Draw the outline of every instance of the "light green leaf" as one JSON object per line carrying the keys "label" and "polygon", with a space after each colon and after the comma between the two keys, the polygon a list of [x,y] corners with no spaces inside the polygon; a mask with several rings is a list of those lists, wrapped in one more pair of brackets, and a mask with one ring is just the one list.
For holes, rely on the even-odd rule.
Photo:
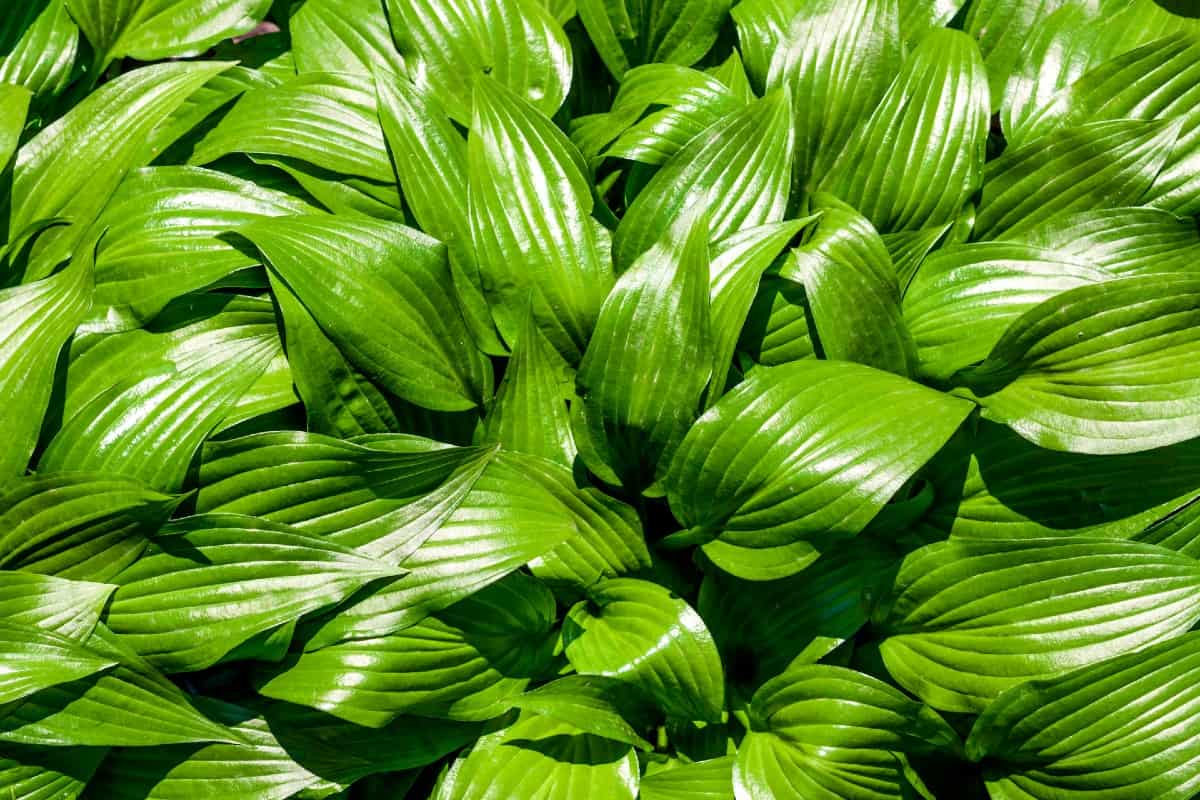
{"label": "light green leaf", "polygon": [[555,617],[553,595],[534,579],[516,574],[413,626],[387,636],[349,641],[294,656],[279,667],[270,669],[257,681],[258,691],[266,696],[310,706],[360,725],[377,728],[406,713],[468,721],[488,720],[508,710],[512,698],[549,666],[556,637],[551,630]]}
{"label": "light green leaf", "polygon": [[900,30],[906,44],[910,50],[917,44],[924,35],[930,31],[944,26],[951,21],[965,4],[965,0],[899,0]]}
{"label": "light green leaf", "polygon": [[401,196],[394,180],[382,181],[359,177],[349,177],[296,159],[255,155],[249,156],[254,162],[282,170],[323,206],[330,211],[342,215],[380,219],[403,223],[407,220],[402,208]]}
{"label": "light green leaf", "polygon": [[[406,400],[437,410],[464,410],[481,404],[491,389],[491,364],[472,344],[450,288],[446,251],[440,244],[417,231],[389,222],[326,216],[299,216],[255,222],[238,229],[264,253],[272,270],[279,275],[343,352],[365,375]],[[407,344],[401,349],[392,344],[400,336]],[[331,262],[339,268],[331,274]]]}
{"label": "light green leaf", "polygon": [[18,571],[0,570],[0,618],[7,624],[40,628],[77,641],[85,641],[95,628],[108,598],[116,587],[108,584],[72,580]]}
{"label": "light green leaf", "polygon": [[32,95],[31,91],[21,86],[0,82],[0,173],[4,172],[17,149],[24,126]]}
{"label": "light green leaf", "polygon": [[1200,634],[1193,633],[1137,652],[1119,656],[1056,678],[1023,684],[1002,694],[976,722],[966,746],[972,760],[988,759],[989,768],[985,775],[990,796],[996,800],[1048,800],[1052,798],[1153,797],[1165,800],[1183,800],[1193,795],[1200,773],[1195,761],[1200,748],[1194,725],[1197,713],[1195,686],[1200,663]]}
{"label": "light green leaf", "polygon": [[465,124],[471,121],[473,87],[481,76],[488,76],[550,116],[561,106],[571,85],[572,51],[564,31],[539,0],[386,0],[393,31],[408,73],[421,92],[431,95],[455,121]]}
{"label": "light green leaf", "polygon": [[567,658],[579,674],[613,677],[626,681],[652,697],[667,714],[687,720],[718,720],[724,707],[724,677],[718,652],[704,621],[686,602],[661,585],[633,578],[617,578],[603,581],[588,589],[587,598],[569,610],[563,636]]}
{"label": "light green leaf", "polygon": [[[0,649],[4,654],[4,668],[0,678],[0,707],[20,700],[41,690],[58,685],[83,679],[114,666],[115,662],[85,648],[72,638],[29,624],[22,624],[22,614],[13,619],[6,618],[0,625]],[[0,604],[9,605],[5,597],[10,587],[0,584]]]}
{"label": "light green leaf", "polygon": [[798,186],[807,190],[820,181],[861,120],[870,115],[899,71],[902,60],[898,0],[822,0],[814,3],[802,3],[788,24],[787,34],[773,54],[767,79],[767,89],[787,86],[792,102],[796,141],[794,168]]}
{"label": "light green leaf", "polygon": [[1035,539],[953,539],[923,547],[906,558],[881,618],[881,654],[890,674],[898,683],[939,710],[980,713],[1002,692],[1027,680],[1045,678],[1180,635],[1200,618],[1200,567],[1195,560],[1157,546],[1115,539],[1062,537]]}
{"label": "light green leaf", "polygon": [[112,631],[149,662],[170,673],[205,669],[247,638],[312,611],[338,602],[373,580],[398,577],[404,572],[348,548],[285,526],[238,515],[223,514],[191,517],[168,525],[141,558],[112,580],[119,585],[105,619]]}
{"label": "light green leaf", "polygon": [[1053,219],[1028,231],[1020,238],[1034,245],[1052,249],[1063,255],[1086,262],[1115,275],[1133,275],[1157,273],[1186,273],[1192,270],[1200,253],[1200,231],[1192,221],[1158,209],[1129,207],[1083,212]]}
{"label": "light green leaf", "polygon": [[768,275],[763,278],[740,335],[738,348],[755,363],[771,366],[817,357],[814,340],[803,287],[789,280]]}
{"label": "light green leaf", "polygon": [[881,235],[885,246],[889,252],[903,297],[927,256],[938,246],[947,235],[954,223],[950,222],[938,225],[913,231],[904,231]]}
{"label": "light green leaf", "polygon": [[593,675],[568,675],[513,699],[512,705],[523,710],[545,715],[571,724],[588,733],[631,745],[647,751],[653,750],[653,746],[638,733],[639,729],[644,732],[649,717],[643,696],[628,682],[619,679]]}
{"label": "light green leaf", "polygon": [[10,482],[0,497],[0,567],[33,573],[53,575],[78,581],[107,582],[140,555],[149,539],[173,512],[180,498],[155,492],[137,481],[91,473],[44,473]]}
{"label": "light green leaf", "polygon": [[5,743],[0,760],[0,791],[6,800],[76,800],[93,775],[107,751],[101,748],[44,748]]}
{"label": "light green leaf", "polygon": [[1159,519],[1131,538],[1135,540],[1158,545],[1194,557],[1200,552],[1200,502],[1194,497],[1186,503],[1178,506],[1166,514],[1159,513]]}
{"label": "light green leaf", "polygon": [[1132,453],[1173,444],[1200,435],[1200,413],[1195,386],[1200,386],[1200,326],[1200,280],[1185,275],[1151,275],[1117,279],[1064,292],[1031,309],[1011,325],[982,365],[969,373],[968,380],[986,418],[1005,423],[1033,443],[1056,450],[1100,454]]}
{"label": "light green leaf", "polygon": [[637,759],[631,746],[587,733],[569,723],[546,716],[527,712],[509,727],[479,739],[467,754],[459,757],[442,777],[432,795],[435,800],[487,800],[494,797],[520,797],[537,796],[541,800],[635,800],[639,780]]}
{"label": "light green leaf", "polygon": [[23,474],[38,438],[50,399],[59,353],[91,306],[93,257],[89,248],[65,270],[51,277],[0,291],[0,434],[5,444],[0,450],[0,484]]}
{"label": "light green leaf", "polygon": [[779,270],[779,275],[804,286],[808,314],[816,331],[822,353],[827,359],[860,363],[906,376],[915,370],[916,353],[900,309],[900,293],[895,270],[885,244],[869,221],[857,212],[818,194],[817,201],[822,215],[804,243],[792,251],[790,257]]}
{"label": "light green leaf", "polygon": [[973,407],[969,403],[928,389],[899,376],[852,363],[812,361],[756,370],[697,421],[679,448],[665,480],[672,511],[718,566],[740,577],[756,580],[778,579],[799,572],[833,543],[859,533],[904,483],[948,440]]}
{"label": "light green leaf", "polygon": [[222,239],[219,235],[266,215],[272,217],[317,212],[313,207],[296,198],[223,173],[192,167],[152,167],[130,172],[97,222],[97,228],[106,232],[98,248],[95,269],[97,313],[129,319],[136,324],[147,322],[175,297],[203,288],[237,271],[258,265],[258,260]]}
{"label": "light green leaf", "polygon": [[1130,205],[1141,200],[1161,170],[1182,126],[1182,120],[1171,122],[1124,120],[1093,123],[1051,133],[1008,151],[987,165],[983,191],[973,233],[973,239],[1011,238],[1053,218],[1073,212]]}
{"label": "light green leaf", "polygon": [[725,756],[697,762],[671,761],[672,767],[648,773],[642,778],[639,797],[643,800],[734,800],[733,774],[734,756]]}
{"label": "light green leaf", "polygon": [[605,64],[618,81],[622,81],[632,66],[660,62],[689,66],[702,58],[716,42],[732,0],[655,0],[651,2],[630,2],[626,0],[577,0],[579,18]]}
{"label": "light green leaf", "polygon": [[23,86],[39,97],[52,96],[60,93],[68,86],[79,46],[79,31],[68,10],[64,0],[34,0],[12,7],[11,12],[0,20],[0,70],[0,82]]}
{"label": "light green leaf", "polygon": [[738,110],[705,129],[662,166],[631,203],[614,236],[614,256],[618,271],[625,271],[667,233],[678,217],[688,209],[705,209],[709,219],[711,241],[718,241],[740,230],[782,220],[786,207],[790,179],[792,142],[790,104],[784,92],[775,92]]}
{"label": "light green leaf", "polygon": [[96,52],[97,68],[101,69],[115,58],[130,57],[145,61],[200,53],[223,39],[247,32],[260,22],[270,8],[270,0],[209,0],[202,11],[186,0],[65,0],[68,7]]}
{"label": "light green leaf", "polygon": [[653,247],[637,259],[619,279],[600,311],[599,319],[576,378],[577,389],[586,419],[586,434],[610,470],[631,490],[640,490],[652,484],[695,417],[713,359],[708,290],[710,268],[708,254],[709,227],[707,217],[691,211],[680,218]]}
{"label": "light green leaf", "polygon": [[742,0],[733,6],[731,15],[736,24],[741,55],[748,75],[754,86],[761,87],[765,85],[773,56],[787,40],[791,20],[802,11],[806,4],[801,0]]}
{"label": "light green leaf", "polygon": [[904,64],[872,115],[861,122],[817,186],[860,210],[881,232],[918,229],[951,221],[983,181],[985,148],[989,124],[986,79],[983,63],[975,43],[960,31],[937,29],[924,37]]}
{"label": "light green leaf", "polygon": [[1010,242],[982,242],[946,247],[927,257],[904,294],[903,318],[915,341],[922,375],[943,381],[959,370],[984,360],[1012,323],[1040,303],[1067,290],[1102,282],[1114,277],[1085,254]]}
{"label": "light green leaf", "polygon": [[289,17],[289,28],[297,72],[349,72],[371,74],[380,68],[399,75],[404,73],[404,62],[395,47],[382,0],[353,0],[349,4],[343,0],[307,0]]}
{"label": "light green leaf", "polygon": [[812,665],[793,668],[759,688],[749,709],[750,732],[739,747],[733,777],[738,800],[765,798],[841,798],[859,800],[921,796],[912,785],[904,754],[960,750],[957,735],[937,713],[874,677],[836,666]]}
{"label": "light green leaf", "polygon": [[481,79],[476,86],[474,111],[468,145],[468,203],[475,256],[497,326],[506,341],[514,342],[524,313],[530,303],[539,328],[570,363],[576,364],[588,342],[602,302],[613,283],[607,238],[590,215],[593,207],[592,189],[583,160],[568,138],[543,113],[496,81]]}
{"label": "light green leaf", "polygon": [[1072,0],[978,0],[971,3],[964,28],[973,37],[979,39],[979,47],[984,56],[990,88],[990,109],[1000,109],[1005,87],[1011,75],[1017,70],[1022,55],[1030,45],[1030,39],[1053,11],[1067,4]]}
{"label": "light green leaf", "polygon": [[56,254],[69,255],[129,170],[140,165],[144,141],[187,97],[215,75],[232,66],[226,62],[185,63],[179,62],[151,65],[125,73],[96,90],[52,124],[42,130],[19,151],[14,171],[13,202],[9,222],[9,231],[21,231],[37,220],[60,216],[70,218],[74,224],[48,232],[38,240],[38,250],[54,245]]}

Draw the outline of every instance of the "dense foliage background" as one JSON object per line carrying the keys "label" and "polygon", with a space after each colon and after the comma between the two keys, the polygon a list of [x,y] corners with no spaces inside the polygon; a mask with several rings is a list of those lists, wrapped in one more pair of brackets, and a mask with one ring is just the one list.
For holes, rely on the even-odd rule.
{"label": "dense foliage background", "polygon": [[0,791],[2,800],[400,800],[905,800],[1188,800],[1200,786],[1200,542],[1200,25],[1182,1],[1108,0],[502,0],[499,0],[6,0],[0,12]]}

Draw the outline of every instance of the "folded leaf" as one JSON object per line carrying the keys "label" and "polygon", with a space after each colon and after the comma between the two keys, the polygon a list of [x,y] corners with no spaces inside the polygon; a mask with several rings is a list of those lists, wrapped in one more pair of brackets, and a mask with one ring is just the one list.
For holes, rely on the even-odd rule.
{"label": "folded leaf", "polygon": [[297,72],[350,72],[370,75],[379,69],[403,75],[405,64],[394,43],[382,0],[354,0],[350,2],[327,0],[307,0],[288,19]]}
{"label": "folded leaf", "polygon": [[755,371],[696,422],[676,453],[665,481],[673,513],[705,546],[705,552],[718,566],[740,577],[757,580],[786,577],[803,569],[832,543],[859,533],[902,485],[946,442],[971,409],[970,404],[928,389],[899,376],[850,363],[812,361]]}
{"label": "folded leaf", "polygon": [[35,747],[5,743],[0,760],[0,790],[11,800],[76,800],[92,777],[107,751],[101,748],[85,748]]}
{"label": "folded leaf", "polygon": [[0,618],[6,624],[39,628],[81,642],[87,639],[95,628],[108,598],[116,587],[108,584],[72,580],[18,571],[0,570]]}
{"label": "folded leaf", "polygon": [[[116,662],[90,651],[71,638],[31,624],[18,613],[0,624],[0,650],[4,655],[4,669],[0,677],[0,705],[12,703],[47,688],[85,678],[114,666]],[[4,596],[9,588],[0,584],[0,605],[10,605]]]}
{"label": "folded leaf", "polygon": [[1037,445],[1057,450],[1099,454],[1131,453],[1169,445],[1200,435],[1200,412],[1194,387],[1200,384],[1196,354],[1200,351],[1200,281],[1184,275],[1154,275],[1119,279],[1066,291],[1036,306],[1011,325],[982,365],[970,373],[968,380],[988,419],[1003,422]]}
{"label": "folded leaf", "polygon": [[568,675],[526,693],[511,701],[515,707],[568,722],[588,733],[631,745],[647,751],[653,750],[653,746],[638,733],[637,725],[644,729],[647,716],[644,697],[626,681],[594,675]]}
{"label": "folded leaf", "polygon": [[617,578],[602,582],[587,590],[588,599],[574,606],[568,613],[564,638],[566,656],[579,674],[620,678],[654,698],[666,714],[688,720],[718,720],[724,706],[724,683],[721,662],[715,644],[701,617],[684,601],[661,585],[630,578]]}
{"label": "folded leaf", "polygon": [[1189,220],[1158,209],[1130,207],[1083,212],[1053,219],[1030,230],[1020,238],[1034,245],[1054,250],[1059,254],[1083,261],[1116,275],[1137,275],[1155,273],[1185,273],[1191,270],[1200,251],[1200,230]]}
{"label": "folded leaf", "polygon": [[1055,9],[1066,4],[1070,0],[981,0],[971,3],[964,28],[971,36],[977,38],[984,57],[991,89],[990,109],[1000,109],[1005,86],[1011,74],[1017,70],[1021,56],[1029,45],[1029,39]]}
{"label": "folded leaf", "polygon": [[25,87],[38,96],[53,96],[63,91],[69,82],[79,47],[79,31],[63,0],[42,0],[14,6],[0,23],[0,70],[0,81]]}
{"label": "folded leaf", "polygon": [[889,673],[902,686],[938,709],[972,713],[981,712],[1002,692],[1027,680],[1046,678],[1180,635],[1200,618],[1200,568],[1195,560],[1152,545],[1113,539],[1064,537],[1044,539],[954,539],[924,547],[907,557],[897,577],[881,627],[884,637],[880,649]]}
{"label": "folded leaf", "polygon": [[643,800],[734,800],[733,774],[734,757],[727,756],[695,762],[678,761],[670,768],[648,773],[642,778],[639,797]]}
{"label": "folded leaf", "polygon": [[767,79],[769,67],[774,54],[788,37],[790,21],[807,5],[801,0],[742,0],[734,5],[731,15],[737,26],[739,45],[747,72],[755,86],[764,86]]}
{"label": "folded leaf", "polygon": [[918,229],[951,221],[982,181],[989,118],[985,69],[976,44],[960,31],[937,29],[924,37],[901,67],[898,75],[870,117],[862,121],[817,186],[860,210],[881,232]]}
{"label": "folded leaf", "polygon": [[749,311],[738,341],[738,349],[749,357],[754,363],[772,366],[817,357],[815,339],[807,308],[804,287],[792,281],[768,275],[763,278]]}
{"label": "folded leaf", "polygon": [[579,17],[597,51],[612,74],[621,82],[631,67],[654,62],[662,62],[689,66],[703,57],[715,43],[732,0],[656,0],[650,3],[630,2],[626,0],[577,0]]}
{"label": "folded leaf", "polygon": [[911,49],[928,31],[948,25],[965,3],[963,0],[899,0],[900,30],[906,44]]}
{"label": "folded leaf", "polygon": [[223,39],[251,30],[265,16],[270,7],[270,0],[209,0],[202,14],[185,0],[66,0],[67,4],[95,51],[99,69],[115,58],[129,56],[145,62],[176,56],[197,54]]}
{"label": "folded leaf", "polygon": [[110,629],[149,662],[168,672],[195,671],[209,666],[234,647],[255,634],[341,600],[373,580],[398,577],[402,571],[353,550],[285,526],[238,515],[200,515],[170,524],[139,560],[112,579],[119,585],[105,619]]}

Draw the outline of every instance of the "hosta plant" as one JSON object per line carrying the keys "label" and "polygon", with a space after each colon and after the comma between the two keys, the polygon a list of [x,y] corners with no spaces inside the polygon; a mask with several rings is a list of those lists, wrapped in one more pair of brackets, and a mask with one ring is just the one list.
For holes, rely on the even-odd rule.
{"label": "hosta plant", "polygon": [[1200,554],[1200,18],[1179,0],[112,0],[5,0],[0,11],[0,800],[1190,800],[1200,792]]}

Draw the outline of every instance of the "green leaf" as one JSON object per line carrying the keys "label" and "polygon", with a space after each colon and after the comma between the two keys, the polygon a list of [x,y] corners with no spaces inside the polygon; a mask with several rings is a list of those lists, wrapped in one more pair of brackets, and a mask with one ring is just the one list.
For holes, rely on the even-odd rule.
{"label": "green leaf", "polygon": [[763,278],[739,337],[738,349],[756,363],[771,366],[817,357],[815,341],[810,321],[803,287],[789,280],[768,275]]}
{"label": "green leaf", "polygon": [[637,759],[631,746],[587,733],[569,723],[539,714],[526,713],[510,726],[480,739],[466,755],[459,757],[442,777],[432,795],[435,800],[485,800],[492,797],[516,797],[537,796],[543,800],[635,800],[639,780]]}
{"label": "green leaf", "polygon": [[1194,689],[1200,662],[1200,634],[1193,633],[1137,652],[1119,656],[1056,678],[1023,684],[1002,694],[975,723],[967,743],[968,756],[977,761],[986,758],[991,768],[985,773],[989,794],[997,800],[1058,798],[1145,797],[1179,800],[1191,797],[1200,772],[1194,760],[1200,744],[1195,733],[1196,704]]}
{"label": "green leaf", "polygon": [[206,164],[231,153],[244,153],[291,158],[332,172],[387,183],[395,179],[378,119],[374,86],[368,76],[342,73],[310,73],[292,79],[281,85],[251,90],[242,95],[234,107],[208,135],[197,144],[189,163]]}
{"label": "green leaf", "polygon": [[93,254],[88,250],[66,269],[51,277],[0,291],[0,436],[6,444],[0,450],[0,484],[23,474],[38,438],[50,400],[59,353],[91,306]]}
{"label": "green leaf", "polygon": [[970,411],[972,405],[891,374],[850,363],[812,361],[756,370],[697,421],[679,448],[665,480],[672,511],[705,545],[705,552],[720,568],[753,581],[783,578],[800,571],[833,543],[858,534],[906,481],[948,440]]}
{"label": "green leaf", "polygon": [[44,748],[5,743],[0,760],[0,791],[7,800],[76,800],[92,777],[107,751],[101,748]]}
{"label": "green leaf", "polygon": [[1005,87],[1010,77],[1018,68],[1022,55],[1030,45],[1030,37],[1034,35],[1053,11],[1067,4],[1070,0],[980,0],[971,3],[964,28],[973,37],[979,39],[979,47],[984,56],[990,87],[990,109],[1000,109]]}
{"label": "green leaf", "polygon": [[801,0],[742,0],[734,5],[731,15],[736,24],[741,55],[748,75],[755,86],[764,86],[768,77],[769,67],[774,55],[788,38],[790,23],[807,5]]}
{"label": "green leaf", "polygon": [[1092,123],[1048,134],[1007,152],[987,165],[983,192],[973,234],[974,239],[1011,238],[1053,218],[1073,212],[1135,204],[1143,197],[1161,170],[1182,126],[1181,119],[1172,122],[1122,120]]}
{"label": "green leaf", "polygon": [[1153,275],[1117,279],[1064,292],[1031,309],[1011,325],[982,365],[970,373],[968,379],[986,418],[1005,423],[1033,443],[1056,450],[1100,454],[1133,453],[1180,442],[1200,435],[1200,411],[1190,387],[1200,381],[1195,353],[1200,352],[1200,329],[1196,326],[1200,281],[1185,275]]}
{"label": "green leaf", "polygon": [[671,761],[672,767],[648,773],[642,778],[639,797],[643,800],[734,800],[733,774],[734,756],[725,756],[697,762]]}
{"label": "green leaf", "polygon": [[1141,275],[1155,273],[1185,273],[1191,270],[1200,251],[1200,231],[1192,221],[1158,209],[1129,207],[1085,212],[1055,218],[1028,231],[1022,239],[1036,246],[1052,249],[1063,255],[1086,262],[1115,275]]}
{"label": "green leaf", "polygon": [[662,62],[689,66],[702,58],[716,42],[732,0],[657,0],[648,3],[625,0],[577,0],[579,18],[605,64],[618,81],[623,81],[631,67],[654,62]]}
{"label": "green leaf", "polygon": [[237,645],[256,634],[343,599],[373,580],[398,577],[402,571],[348,548],[285,526],[238,515],[195,516],[168,525],[138,561],[112,579],[119,585],[105,619],[110,629],[149,662],[168,672],[195,671],[211,665]]}
{"label": "green leaf", "polygon": [[1038,246],[1005,242],[980,242],[943,248],[927,257],[904,294],[903,318],[916,344],[921,375],[944,380],[961,369],[983,361],[1012,324],[1036,305],[1071,289],[1102,282],[1114,276],[1085,254]]}
{"label": "green leaf", "polygon": [[901,67],[899,8],[896,0],[822,0],[817,3],[799,3],[798,13],[788,23],[787,34],[772,55],[767,81],[767,88],[786,86],[792,100],[796,142],[794,170],[801,187],[815,186],[826,173],[832,160],[845,146],[858,123],[872,113]]}
{"label": "green leaf", "polygon": [[[269,302],[236,295],[211,295],[182,299],[172,313],[163,312],[158,330],[136,330],[114,335],[95,334],[76,344],[68,373],[63,423],[38,461],[39,471],[88,471],[109,472],[136,479],[162,491],[175,491],[183,484],[191,459],[205,438],[228,417],[238,413],[238,403],[269,369],[275,368],[282,349]],[[291,403],[290,394],[281,405]]]}
{"label": "green leaf", "polygon": [[116,666],[102,673],[40,691],[17,703],[0,708],[0,741],[49,746],[145,746],[194,742],[239,742],[238,734],[209,719],[190,704],[183,692],[125,646],[102,626],[98,626],[87,643],[88,650],[101,659],[118,662]]}
{"label": "green leaf", "polygon": [[489,76],[549,116],[559,109],[571,85],[572,53],[565,33],[542,3],[534,0],[386,0],[394,34],[409,74],[420,91],[433,97],[456,121],[465,124],[471,121],[473,88],[480,76]]}
{"label": "green leaf", "polygon": [[965,4],[964,0],[899,0],[900,29],[906,44],[910,50],[929,31],[942,27],[950,23]]}
{"label": "green leaf", "polygon": [[16,571],[0,570],[0,617],[7,624],[40,628],[77,641],[85,641],[95,628],[108,598],[116,587],[108,584],[80,581]]}
{"label": "green leaf", "polygon": [[1195,496],[1187,502],[1172,509],[1167,514],[1157,513],[1158,519],[1131,538],[1135,540],[1158,545],[1177,552],[1196,557],[1200,540],[1197,523],[1200,518],[1200,504]]}
{"label": "green leaf", "polygon": [[653,746],[640,735],[638,729],[645,731],[647,716],[644,699],[627,681],[596,675],[570,675],[541,686],[514,699],[512,705],[525,711],[545,715],[571,724],[588,733],[631,745],[647,751],[654,750]]}
{"label": "green leaf", "polygon": [[759,688],[749,709],[750,731],[739,747],[733,777],[737,797],[845,798],[852,800],[871,798],[905,798],[914,796],[904,754],[960,749],[956,733],[936,712],[873,677],[836,666],[814,665],[793,668]]}
{"label": "green leaf", "polygon": [[107,230],[97,250],[95,273],[97,313],[126,318],[139,325],[151,319],[172,299],[212,284],[235,272],[259,265],[259,260],[219,238],[220,234],[265,216],[274,217],[317,212],[313,207],[294,197],[224,174],[199,167],[148,167],[130,172],[97,222],[98,229]]}
{"label": "green leaf", "polygon": [[923,547],[906,558],[881,617],[881,654],[890,674],[899,684],[938,709],[978,714],[1000,693],[1027,680],[1046,678],[1182,634],[1200,618],[1200,566],[1192,559],[1157,546],[1121,540],[1084,537],[1061,537],[1036,539],[953,539]]}
{"label": "green leaf", "polygon": [[822,353],[828,359],[855,362],[907,376],[915,369],[916,353],[900,309],[900,293],[895,270],[885,244],[869,221],[854,210],[818,196],[817,201],[822,215],[804,244],[794,249],[778,274],[803,286],[809,315],[816,330]]}
{"label": "green leaf", "polygon": [[223,39],[247,32],[260,22],[270,8],[270,0],[217,0],[207,3],[202,14],[186,0],[66,0],[67,5],[96,52],[96,62],[100,70],[115,58],[130,57],[145,61],[200,53]]}
{"label": "green leaf", "polygon": [[550,629],[554,621],[554,600],[548,589],[530,577],[515,574],[404,630],[383,637],[352,640],[297,655],[258,678],[258,691],[266,696],[313,707],[360,725],[379,728],[404,713],[469,721],[484,721],[508,710],[512,698],[549,666],[556,637]]}
{"label": "green leaf", "polygon": [[94,473],[44,473],[10,482],[0,494],[0,567],[82,581],[107,582],[141,554],[150,538],[174,511],[180,498],[159,493],[136,481]]}
{"label": "green leaf", "polygon": [[566,656],[579,674],[620,678],[652,697],[667,714],[688,720],[718,720],[724,707],[724,679],[719,654],[704,621],[686,602],[661,585],[632,578],[617,578],[603,581],[588,589],[587,598],[568,611],[564,639]]}
{"label": "green leaf", "polygon": [[858,126],[817,186],[860,210],[881,232],[919,229],[950,221],[983,181],[985,148],[989,123],[985,67],[974,42],[962,32],[938,29],[925,36],[904,63],[874,112]]}
{"label": "green leaf", "polygon": [[24,126],[32,94],[29,90],[21,86],[4,83],[0,83],[0,173],[4,172],[17,149]]}
{"label": "green leaf", "polygon": [[[279,275],[343,352],[365,375],[406,400],[437,410],[465,410],[481,404],[490,391],[491,365],[473,345],[450,289],[445,247],[419,232],[390,222],[327,216],[297,216],[251,223],[238,229],[263,252],[272,270]],[[391,341],[398,335],[408,343],[402,350],[394,347]],[[328,271],[330,259],[340,266],[334,274]]]}
{"label": "green leaf", "polygon": [[613,280],[606,237],[592,216],[592,190],[582,158],[566,136],[539,110],[494,80],[481,79],[476,85],[474,109],[468,145],[468,205],[476,260],[497,327],[506,341],[514,341],[524,313],[530,302],[539,328],[570,363],[577,363],[588,341],[598,313]]}
{"label": "green leaf", "polygon": [[8,230],[20,232],[39,219],[67,217],[75,224],[50,231],[39,239],[37,249],[45,249],[54,244],[55,253],[69,254],[130,169],[141,165],[143,142],[185,99],[212,77],[233,65],[226,62],[187,63],[182,62],[151,65],[128,72],[105,84],[31,139],[18,153],[14,171],[13,198]]}
{"label": "green leaf", "polygon": [[13,7],[12,12],[0,21],[0,82],[23,86],[39,97],[52,96],[65,90],[69,82],[79,46],[79,31],[68,10],[64,0],[36,0]]}
{"label": "green leaf", "polygon": [[289,17],[289,28],[297,72],[350,72],[370,75],[380,68],[398,74],[404,74],[404,61],[395,47],[382,0],[353,0],[349,4],[343,0],[307,0]]}
{"label": "green leaf", "polygon": [[718,241],[737,231],[782,220],[787,203],[792,145],[790,104],[784,92],[776,92],[748,105],[705,129],[662,166],[631,203],[614,236],[614,256],[618,271],[624,271],[666,235],[678,217],[688,209],[705,209],[710,223],[710,241]]}
{"label": "green leaf", "polygon": [[[0,706],[14,702],[44,689],[85,678],[114,666],[115,662],[90,651],[72,638],[25,623],[29,620],[19,613],[0,624],[0,646],[4,653],[4,671],[0,679]],[[9,580],[10,587],[0,584],[0,604],[11,605],[4,596],[12,586]]]}
{"label": "green leaf", "polygon": [[587,436],[625,487],[637,491],[654,482],[661,463],[665,465],[695,417],[713,359],[708,286],[710,268],[708,255],[709,225],[705,215],[689,212],[623,274],[605,301],[575,382],[586,418]]}
{"label": "green leaf", "polygon": [[891,258],[897,276],[902,298],[928,255],[938,247],[952,227],[953,223],[946,223],[912,231],[904,231],[881,235]]}

